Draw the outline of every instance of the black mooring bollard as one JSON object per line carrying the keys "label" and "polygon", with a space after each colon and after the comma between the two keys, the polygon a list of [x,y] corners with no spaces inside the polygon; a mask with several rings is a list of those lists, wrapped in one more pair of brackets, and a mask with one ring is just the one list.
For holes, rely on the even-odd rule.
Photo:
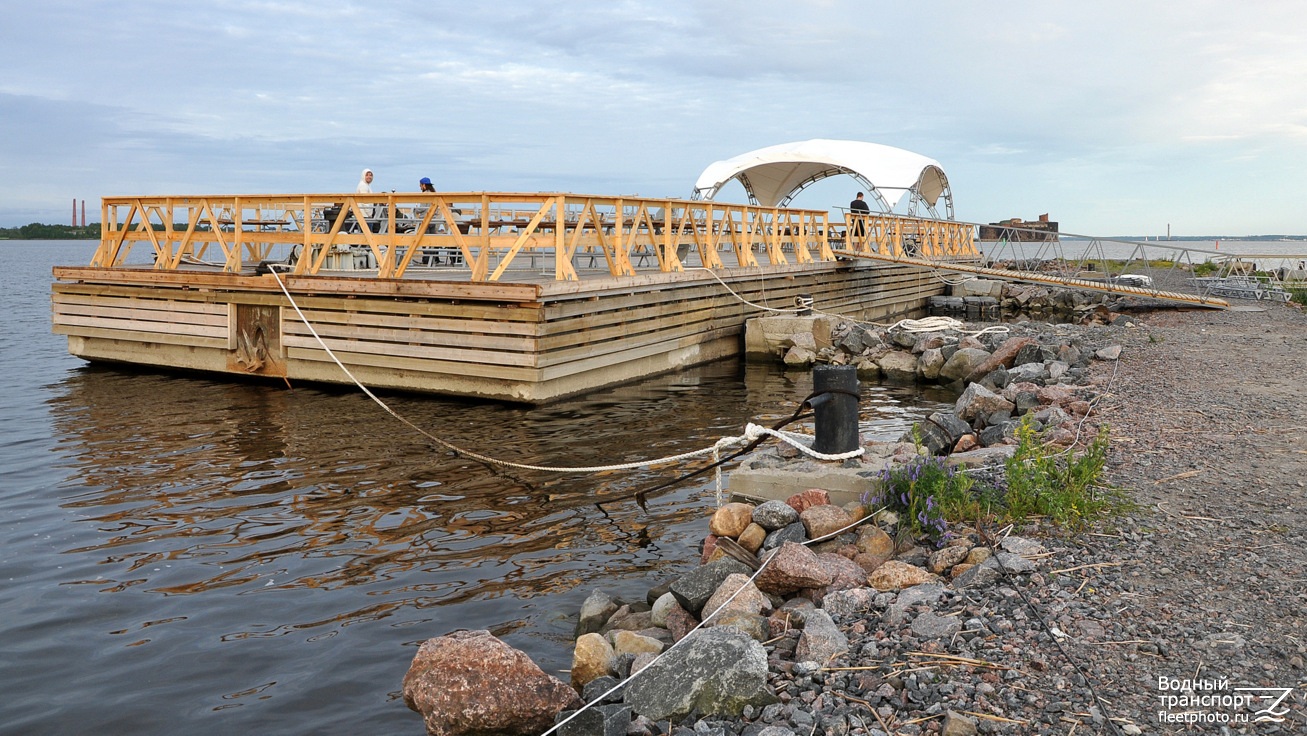
{"label": "black mooring bollard", "polygon": [[815,439],[812,450],[825,454],[836,454],[856,450],[860,445],[858,426],[858,416],[860,388],[855,367],[819,365],[813,368],[813,391],[817,396],[810,402],[814,409],[815,419]]}

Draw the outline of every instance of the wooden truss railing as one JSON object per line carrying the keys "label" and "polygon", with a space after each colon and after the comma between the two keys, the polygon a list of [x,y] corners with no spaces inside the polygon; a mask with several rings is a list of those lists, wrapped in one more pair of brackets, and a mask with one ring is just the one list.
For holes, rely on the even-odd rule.
{"label": "wooden truss railing", "polygon": [[705,267],[724,267],[720,253],[734,252],[734,266],[757,267],[761,261],[771,265],[836,260],[833,248],[847,248],[857,252],[917,252],[964,257],[977,255],[970,224],[873,214],[847,223],[831,223],[825,211],[759,207],[701,201],[545,193],[470,192],[313,195],[268,195],[104,198],[102,205],[102,238],[91,266],[123,266],[134,244],[152,248],[155,269],[174,270],[208,262],[234,274],[263,261],[282,260],[297,274],[333,273],[340,270],[373,270],[379,278],[400,278],[412,267],[433,262],[469,270],[473,281],[499,281],[522,253],[548,258],[556,280],[578,280],[577,262],[587,257],[597,266],[601,257],[611,276],[634,276],[638,270],[680,271],[692,249]]}

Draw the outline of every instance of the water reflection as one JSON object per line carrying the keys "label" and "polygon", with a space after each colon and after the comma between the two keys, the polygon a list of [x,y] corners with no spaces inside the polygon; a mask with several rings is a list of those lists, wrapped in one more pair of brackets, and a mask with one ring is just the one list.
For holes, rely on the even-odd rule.
{"label": "water reflection", "polygon": [[[71,378],[52,408],[59,434],[73,451],[82,491],[66,500],[70,508],[89,509],[102,537],[69,553],[98,553],[119,571],[104,589],[148,583],[149,591],[174,596],[225,587],[333,588],[393,579],[416,566],[448,576],[449,570],[480,571],[464,591],[450,590],[450,580],[400,585],[388,593],[424,593],[410,602],[424,605],[519,588],[520,595],[536,595],[576,584],[568,559],[576,550],[599,547],[629,555],[649,554],[657,527],[702,513],[676,499],[658,504],[651,519],[629,508],[596,509],[594,500],[649,485],[681,469],[576,475],[502,469],[433,449],[357,394],[211,382],[207,380],[90,369]],[[464,403],[421,397],[389,397],[397,411],[457,445],[526,464],[582,466],[634,461],[704,447],[722,435],[737,434],[744,421],[770,422],[788,415],[810,388],[808,376],[749,364],[742,384],[731,362],[673,377],[614,389],[598,396],[539,408]],[[867,387],[867,424],[896,436],[923,408],[902,403],[902,391]],[[162,561],[189,563],[151,581],[130,576]]]}
{"label": "water reflection", "polygon": [[[139,649],[158,645],[156,631],[180,626],[192,633],[188,650],[292,639],[297,647],[316,647],[349,631],[353,645],[332,649],[331,666],[344,681],[377,664],[361,643],[418,641],[459,628],[490,628],[549,668],[565,667],[570,657],[564,612],[573,612],[591,588],[631,579],[634,589],[689,565],[713,496],[710,475],[651,499],[647,513],[631,502],[596,506],[596,500],[652,486],[688,470],[684,465],[587,475],[501,469],[432,447],[357,393],[226,383],[197,378],[86,368],[59,383],[49,408],[68,468],[61,502],[83,529],[62,552],[76,571],[61,583],[106,594],[119,603],[97,632]],[[419,396],[387,396],[394,410],[456,445],[523,464],[580,466],[628,462],[700,449],[754,421],[763,425],[788,416],[810,389],[810,376],[723,362],[539,408],[453,401]],[[938,405],[915,389],[867,386],[865,426],[896,438],[913,418]],[[210,698],[251,702],[289,687],[283,664],[271,663],[229,678]],[[379,708],[398,680],[389,669],[371,684]],[[172,662],[171,676],[186,677],[188,664]]]}

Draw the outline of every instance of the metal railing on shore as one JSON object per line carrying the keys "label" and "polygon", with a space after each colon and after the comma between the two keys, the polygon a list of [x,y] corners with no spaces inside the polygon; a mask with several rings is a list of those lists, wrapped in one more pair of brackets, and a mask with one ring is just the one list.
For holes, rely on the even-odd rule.
{"label": "metal railing on shore", "polygon": [[836,260],[835,249],[975,258],[974,228],[969,224],[883,214],[856,216],[847,222],[831,222],[827,211],[753,206],[681,199],[595,196],[557,193],[466,192],[462,193],[416,193],[112,197],[102,200],[102,239],[91,264],[94,268],[123,266],[134,245],[151,248],[155,270],[178,270],[205,265],[238,274],[264,261],[281,261],[298,275],[351,271],[362,277],[401,278],[412,269],[439,267],[466,270],[473,281],[499,281],[522,255],[545,258],[556,280],[577,280],[582,261],[615,277],[636,275],[640,271],[680,271],[692,251],[705,268],[725,267],[721,254],[732,253],[736,268]]}

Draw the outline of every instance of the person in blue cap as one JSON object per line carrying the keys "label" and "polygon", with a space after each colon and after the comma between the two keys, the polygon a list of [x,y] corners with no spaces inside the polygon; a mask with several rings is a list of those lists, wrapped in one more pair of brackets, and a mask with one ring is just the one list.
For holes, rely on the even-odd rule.
{"label": "person in blue cap", "polygon": [[[420,192],[427,193],[435,193],[435,189],[429,177],[423,177],[419,180],[420,188]],[[426,213],[432,205],[424,202],[414,207],[414,217],[421,219]],[[434,233],[439,232],[439,227],[438,223],[434,222],[427,227],[427,233]]]}

